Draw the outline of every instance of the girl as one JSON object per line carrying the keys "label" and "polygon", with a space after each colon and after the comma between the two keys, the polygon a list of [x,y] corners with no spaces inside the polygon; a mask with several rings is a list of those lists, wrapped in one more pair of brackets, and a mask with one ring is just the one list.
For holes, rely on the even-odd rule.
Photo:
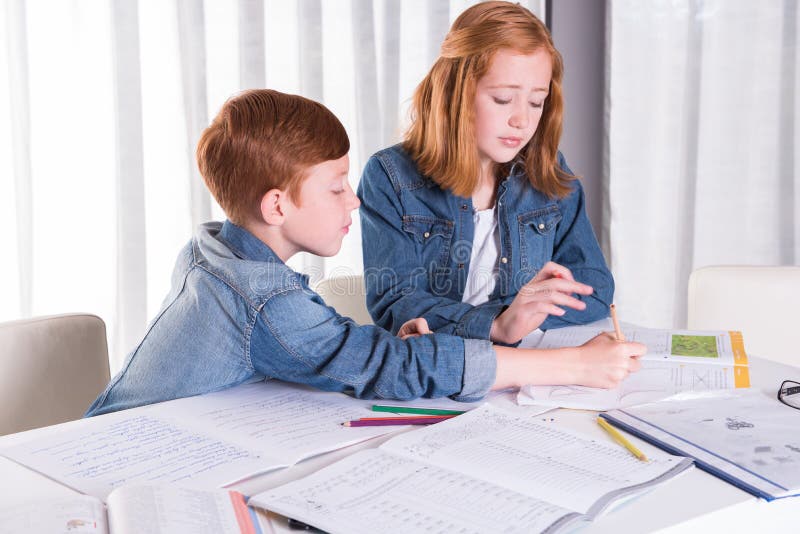
{"label": "girl", "polygon": [[543,23],[519,4],[497,1],[477,4],[457,17],[441,48],[441,55],[416,90],[411,111],[412,123],[403,143],[376,153],[367,164],[359,186],[368,308],[376,324],[396,332],[404,322],[416,317],[424,317],[432,330],[512,345],[534,330],[584,323],[607,317],[615,286],[586,214],[583,190],[558,151],[563,105],[561,90],[562,62]]}

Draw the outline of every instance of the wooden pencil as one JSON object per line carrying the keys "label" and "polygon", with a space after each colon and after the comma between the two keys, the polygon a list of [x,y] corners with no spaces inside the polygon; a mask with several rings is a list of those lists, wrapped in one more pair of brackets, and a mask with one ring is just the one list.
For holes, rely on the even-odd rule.
{"label": "wooden pencil", "polygon": [[610,305],[610,313],[615,330],[615,334],[618,341],[626,341],[625,337],[620,327],[616,311],[615,303]]}

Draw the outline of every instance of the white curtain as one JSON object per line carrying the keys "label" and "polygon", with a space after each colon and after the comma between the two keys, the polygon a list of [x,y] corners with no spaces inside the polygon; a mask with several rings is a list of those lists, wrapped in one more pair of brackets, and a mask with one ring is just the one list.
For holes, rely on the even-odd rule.
{"label": "white curtain", "polygon": [[651,0],[609,0],[607,26],[607,129],[604,221],[609,239],[604,243],[617,284],[616,298],[623,320],[648,326],[685,327],[687,279],[692,269],[711,264],[796,264],[800,258],[800,66],[798,31],[800,16],[797,0]]}
{"label": "white curtain", "polygon": [[[351,137],[351,183],[356,187],[364,162],[375,150],[399,141],[413,90],[432,63],[452,19],[475,1],[439,0],[167,0],[74,0],[5,0],[0,13],[0,223],[3,229],[0,268],[0,320],[84,310],[102,316],[108,327],[112,372],[118,369],[126,353],[137,343],[167,292],[174,259],[198,223],[224,217],[203,186],[194,161],[194,148],[200,133],[228,97],[243,88],[268,87],[321,100],[341,119]],[[362,271],[358,217],[339,255],[326,259],[306,255],[292,262],[294,267],[318,277]],[[544,0],[524,2],[543,18]]]}

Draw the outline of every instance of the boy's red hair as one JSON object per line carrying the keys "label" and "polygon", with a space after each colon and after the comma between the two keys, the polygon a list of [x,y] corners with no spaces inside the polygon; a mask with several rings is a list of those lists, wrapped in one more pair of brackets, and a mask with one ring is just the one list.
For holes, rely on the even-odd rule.
{"label": "boy's red hair", "polygon": [[198,143],[196,154],[199,169],[209,190],[232,222],[241,225],[260,215],[260,203],[264,194],[271,189],[286,190],[295,203],[299,203],[299,190],[307,168],[325,161],[338,159],[346,155],[350,147],[346,131],[336,116],[320,103],[298,96],[267,89],[246,90],[229,99],[223,106],[211,124],[203,133]]}
{"label": "boy's red hair", "polygon": [[552,197],[564,197],[571,191],[568,183],[573,177],[563,172],[558,165],[557,152],[562,129],[563,100],[561,86],[563,67],[561,56],[555,48],[546,26],[528,10],[518,4],[502,1],[490,1],[477,4],[464,11],[454,22],[442,45],[440,55],[428,74],[416,89],[411,108],[412,123],[405,136],[404,147],[415,161],[420,171],[431,178],[441,187],[463,197],[470,197],[478,184],[480,166],[474,126],[474,105],[477,81],[488,71],[492,59],[497,50],[508,49],[527,55],[544,49],[552,58],[552,76],[549,91],[538,127],[531,141],[522,148],[518,157],[523,161],[531,184],[538,190]]}

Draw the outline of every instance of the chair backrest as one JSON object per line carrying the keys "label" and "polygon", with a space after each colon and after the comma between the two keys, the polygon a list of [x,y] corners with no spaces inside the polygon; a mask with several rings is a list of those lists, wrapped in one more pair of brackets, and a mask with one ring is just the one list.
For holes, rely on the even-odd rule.
{"label": "chair backrest", "polygon": [[747,354],[800,367],[800,350],[794,330],[798,327],[798,306],[800,302],[800,266],[711,266],[695,270],[690,276],[688,287],[688,329],[740,330],[743,334]]}
{"label": "chair backrest", "polygon": [[365,325],[374,324],[366,306],[366,293],[363,276],[359,275],[350,275],[324,279],[313,288],[325,301],[329,305],[336,309],[339,314],[353,319],[359,324]]}
{"label": "chair backrest", "polygon": [[101,318],[86,314],[68,314],[0,323],[0,427],[0,435],[59,423],[80,418],[91,403],[103,390],[109,381],[109,367],[105,325]]}

